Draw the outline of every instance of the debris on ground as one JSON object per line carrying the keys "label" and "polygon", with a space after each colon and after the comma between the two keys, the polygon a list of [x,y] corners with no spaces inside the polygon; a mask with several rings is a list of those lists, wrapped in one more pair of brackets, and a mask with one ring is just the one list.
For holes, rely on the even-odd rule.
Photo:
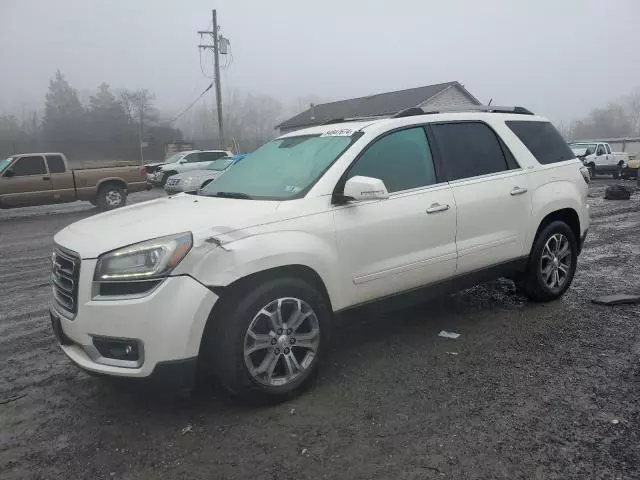
{"label": "debris on ground", "polygon": [[193,432],[193,428],[191,425],[187,425],[181,430],[181,434],[184,435],[187,433],[191,433]]}
{"label": "debris on ground", "polygon": [[306,448],[303,448],[301,452],[301,455],[306,455],[308,451]]}
{"label": "debris on ground", "polygon": [[447,351],[446,353],[445,351],[446,354],[451,355],[457,356],[458,354],[458,352]]}
{"label": "debris on ground", "polygon": [[26,396],[26,394],[22,394],[18,395],[15,395],[11,397],[4,399],[0,399],[0,404],[7,404],[15,401]]}
{"label": "debris on ground", "polygon": [[604,198],[608,200],[629,200],[631,195],[633,191],[632,189],[623,185],[612,185],[606,188]]}
{"label": "debris on ground", "polygon": [[614,419],[610,421],[612,422],[611,423],[615,425],[619,424],[619,420],[618,419]]}
{"label": "debris on ground", "polygon": [[291,408],[289,413],[290,415],[294,415],[296,414],[296,410],[295,408]]}
{"label": "debris on ground", "polygon": [[615,294],[611,295],[607,295],[593,298],[591,301],[596,304],[612,306],[613,305],[618,305],[633,304],[640,303],[640,295],[624,294]]}
{"label": "debris on ground", "polygon": [[457,339],[460,335],[459,333],[444,331],[446,330],[442,330],[438,335],[438,336],[446,338],[455,339]]}

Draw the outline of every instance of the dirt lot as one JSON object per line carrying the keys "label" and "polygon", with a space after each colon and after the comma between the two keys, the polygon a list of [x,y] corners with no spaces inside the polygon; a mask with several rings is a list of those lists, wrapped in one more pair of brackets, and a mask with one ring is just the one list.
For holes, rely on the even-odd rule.
{"label": "dirt lot", "polygon": [[[640,194],[628,201],[608,202],[602,199],[605,181],[599,180],[591,188],[592,225],[572,288],[562,300],[546,305],[530,304],[514,293],[510,281],[496,281],[437,301],[375,318],[354,317],[340,326],[331,356],[313,389],[291,403],[262,409],[239,406],[212,387],[187,400],[175,400],[114,387],[76,369],[56,347],[47,314],[49,260],[53,232],[96,211],[83,204],[0,212],[0,478],[6,479],[289,478],[361,478],[402,479],[445,478],[640,478],[640,306],[600,307],[589,303],[596,294],[640,291]],[[463,334],[455,341],[436,336],[442,328]],[[160,194],[155,190],[131,196],[136,202]]]}

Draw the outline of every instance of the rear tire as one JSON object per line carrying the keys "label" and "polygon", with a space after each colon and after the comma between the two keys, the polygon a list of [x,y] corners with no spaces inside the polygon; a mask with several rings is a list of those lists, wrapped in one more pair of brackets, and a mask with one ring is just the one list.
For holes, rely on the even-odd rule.
{"label": "rear tire", "polygon": [[569,226],[561,221],[554,221],[545,227],[536,237],[529,259],[526,273],[518,285],[520,290],[532,301],[545,302],[554,300],[562,296],[571,284],[576,270],[578,245],[575,235]]}
{"label": "rear tire", "polygon": [[[263,282],[246,282],[238,286],[221,299],[222,304],[208,324],[201,346],[202,359],[206,370],[213,372],[223,387],[233,395],[248,401],[262,403],[277,403],[292,398],[304,390],[312,381],[317,371],[319,361],[323,356],[329,340],[332,316],[328,303],[322,293],[302,279],[294,277],[283,277]],[[304,315],[303,320],[296,322],[297,314]]]}
{"label": "rear tire", "polygon": [[124,206],[126,204],[127,194],[124,188],[116,184],[108,184],[100,187],[97,198],[95,200],[99,208],[103,210],[110,210]]}

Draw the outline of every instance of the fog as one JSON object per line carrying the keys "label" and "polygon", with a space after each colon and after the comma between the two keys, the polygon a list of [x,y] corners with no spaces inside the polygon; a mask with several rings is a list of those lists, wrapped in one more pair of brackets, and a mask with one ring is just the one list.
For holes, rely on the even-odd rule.
{"label": "fog", "polygon": [[[558,122],[586,115],[592,109],[640,87],[640,3],[636,0],[548,0],[526,1],[498,0],[452,0],[441,2],[420,0],[370,1],[229,0],[215,2],[155,0],[0,0],[0,66],[0,113],[42,108],[49,81],[58,68],[79,92],[94,90],[103,81],[115,87],[146,88],[156,94],[156,106],[169,112],[181,111],[211,82],[202,74],[197,44],[201,42],[196,31],[210,28],[211,8],[217,8],[221,34],[230,40],[232,56],[224,57],[222,91],[237,89],[273,96],[286,105],[293,105],[298,98],[310,96],[330,100],[457,80],[484,103],[523,105]],[[205,74],[212,74],[211,56],[203,56]],[[211,104],[211,94],[204,100]]]}

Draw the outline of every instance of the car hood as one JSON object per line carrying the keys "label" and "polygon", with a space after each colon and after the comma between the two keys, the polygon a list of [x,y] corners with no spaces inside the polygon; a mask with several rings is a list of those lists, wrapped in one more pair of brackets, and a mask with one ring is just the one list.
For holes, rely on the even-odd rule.
{"label": "car hood", "polygon": [[161,166],[165,164],[164,162],[156,162],[152,163],[147,163],[143,165],[146,167],[157,167]]}
{"label": "car hood", "polygon": [[223,171],[207,170],[194,170],[190,171],[177,174],[170,177],[174,179],[179,179],[180,181],[184,181],[188,179],[192,179],[194,180],[199,179],[214,178],[218,176],[223,173]]}
{"label": "car hood", "polygon": [[69,225],[55,235],[54,241],[61,246],[76,252],[84,259],[96,258],[103,253],[122,247],[155,238],[189,231],[194,234],[194,241],[211,236],[224,234],[267,222],[274,217],[280,202],[218,198],[181,194],[176,196],[154,200],[122,208],[96,215]]}

